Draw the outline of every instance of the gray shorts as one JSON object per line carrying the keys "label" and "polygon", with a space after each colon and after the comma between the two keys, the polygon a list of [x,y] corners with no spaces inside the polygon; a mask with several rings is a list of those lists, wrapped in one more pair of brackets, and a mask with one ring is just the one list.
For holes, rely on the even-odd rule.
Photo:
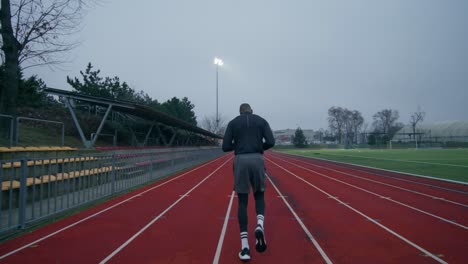
{"label": "gray shorts", "polygon": [[250,189],[251,185],[253,192],[261,191],[265,191],[265,172],[264,159],[262,154],[256,153],[250,153],[248,154],[240,154],[235,156],[234,163],[234,190],[238,193],[249,193]]}

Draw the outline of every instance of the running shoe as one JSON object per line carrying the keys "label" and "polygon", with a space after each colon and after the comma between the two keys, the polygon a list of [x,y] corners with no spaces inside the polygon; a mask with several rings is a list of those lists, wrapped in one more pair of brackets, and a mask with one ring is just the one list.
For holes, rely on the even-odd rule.
{"label": "running shoe", "polygon": [[239,253],[239,257],[242,261],[246,261],[245,262],[250,260],[251,259],[250,256],[250,250],[249,248],[246,248],[242,249]]}
{"label": "running shoe", "polygon": [[265,251],[267,247],[266,243],[263,229],[261,225],[257,225],[256,230],[255,228],[256,246],[256,251],[261,253]]}

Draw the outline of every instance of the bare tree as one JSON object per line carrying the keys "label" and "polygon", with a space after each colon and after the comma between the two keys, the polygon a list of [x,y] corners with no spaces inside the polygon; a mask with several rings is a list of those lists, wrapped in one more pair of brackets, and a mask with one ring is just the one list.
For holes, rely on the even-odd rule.
{"label": "bare tree", "polygon": [[404,125],[400,122],[395,122],[399,119],[399,114],[397,110],[387,109],[377,112],[373,117],[374,121],[373,124],[375,132],[384,134],[383,141],[386,142],[392,139],[399,129],[401,129]]}
{"label": "bare tree", "polygon": [[[11,5],[14,12],[12,18],[14,34],[15,38],[18,42],[19,63],[20,65],[27,61],[30,62],[22,68],[26,68],[46,64],[55,64],[65,62],[58,56],[76,47],[78,43],[75,39],[70,37],[79,30],[84,13],[85,0],[51,0],[47,1],[35,0],[20,0],[14,1]],[[88,3],[93,0],[87,0]]]}
{"label": "bare tree", "polygon": [[336,133],[339,143],[343,142],[342,141],[343,130],[345,129],[345,122],[344,118],[345,114],[345,109],[344,109],[340,107],[330,107],[328,111],[328,117],[329,127],[331,131]]}
{"label": "bare tree", "polygon": [[225,117],[221,114],[219,114],[218,117],[219,122],[219,126],[217,126],[216,117],[215,115],[211,116],[205,116],[201,122],[201,127],[208,131],[212,132],[213,133],[223,135],[227,126],[227,121]]}
{"label": "bare tree", "polygon": [[416,127],[418,123],[423,121],[425,117],[425,112],[421,111],[419,106],[418,105],[418,110],[411,115],[410,118],[410,124],[412,128],[416,148],[418,147],[417,143],[416,132]]}
{"label": "bare tree", "polygon": [[344,135],[345,144],[349,144],[357,141],[357,136],[364,121],[364,119],[359,111],[355,110],[350,110],[346,108],[336,107],[331,107],[328,111],[328,115],[329,127],[332,131],[336,133],[339,143],[343,143],[343,137]]}
{"label": "bare tree", "polygon": [[1,92],[0,111],[15,114],[18,84],[21,69],[20,66],[24,68],[47,64],[49,65],[63,62],[59,55],[72,49],[77,45],[77,41],[73,40],[69,36],[76,33],[79,28],[80,22],[84,13],[85,0],[50,0],[46,1],[40,0],[1,0],[0,19],[1,26],[2,46],[5,75],[4,86]]}
{"label": "bare tree", "polygon": [[353,142],[352,141],[353,128],[352,119],[352,111],[346,108],[344,108],[344,110],[342,114],[342,121],[344,125],[345,135],[345,144],[348,145]]}
{"label": "bare tree", "polygon": [[374,120],[373,125],[376,131],[386,134],[388,134],[392,125],[394,125],[396,121],[399,117],[399,114],[397,110],[388,109],[384,109],[384,110],[377,112],[373,117]]}
{"label": "bare tree", "polygon": [[362,115],[359,111],[355,110],[354,109],[351,113],[350,118],[350,124],[352,129],[353,135],[353,140],[356,144],[358,141],[358,133],[359,133],[364,122],[364,119]]}

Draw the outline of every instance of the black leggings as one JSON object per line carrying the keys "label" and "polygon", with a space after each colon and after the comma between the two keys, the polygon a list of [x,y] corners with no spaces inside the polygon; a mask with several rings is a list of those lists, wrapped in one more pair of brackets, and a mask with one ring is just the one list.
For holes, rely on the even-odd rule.
{"label": "black leggings", "polygon": [[[238,194],[238,219],[240,228],[240,232],[247,232],[248,216],[247,218],[248,197],[248,193],[243,194],[239,193]],[[265,207],[264,196],[264,192],[255,192],[254,194],[256,211],[257,215],[264,215]]]}

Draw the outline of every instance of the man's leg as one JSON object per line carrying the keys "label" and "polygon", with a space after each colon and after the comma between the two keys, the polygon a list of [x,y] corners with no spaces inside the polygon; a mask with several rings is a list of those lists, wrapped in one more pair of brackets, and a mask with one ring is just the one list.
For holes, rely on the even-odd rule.
{"label": "man's leg", "polygon": [[250,260],[250,250],[248,240],[248,234],[247,230],[248,220],[247,214],[248,200],[248,193],[238,193],[238,220],[240,229],[241,245],[241,252],[239,253],[239,257],[243,260]]}
{"label": "man's leg", "polygon": [[256,250],[259,252],[263,252],[267,249],[264,233],[264,213],[265,209],[264,192],[262,191],[258,191],[254,193],[256,207],[257,219],[257,226],[255,230],[256,244]]}

